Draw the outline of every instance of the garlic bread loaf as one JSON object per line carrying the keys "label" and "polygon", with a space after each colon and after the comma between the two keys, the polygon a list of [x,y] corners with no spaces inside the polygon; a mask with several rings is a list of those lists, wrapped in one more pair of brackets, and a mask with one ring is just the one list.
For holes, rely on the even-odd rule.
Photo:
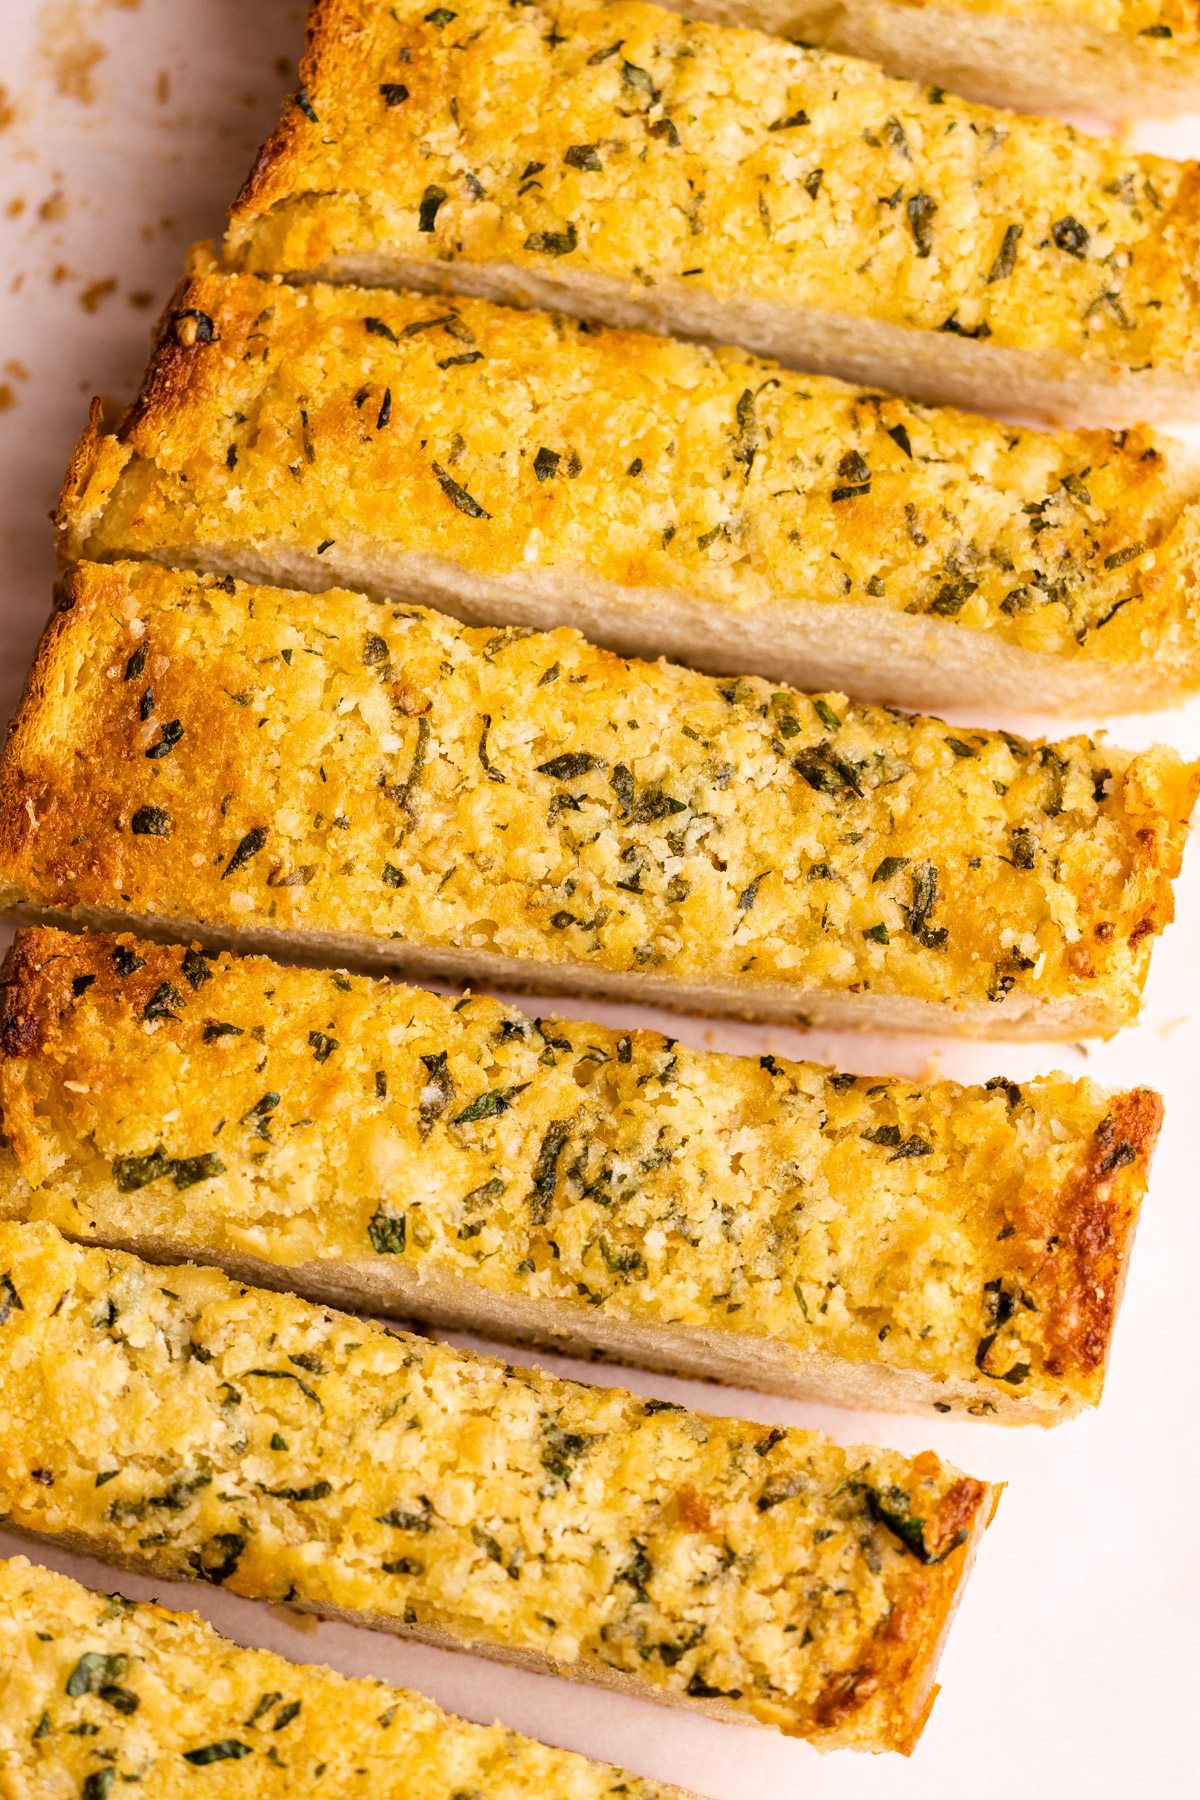
{"label": "garlic bread loaf", "polygon": [[938,83],[968,98],[1025,111],[1093,111],[1112,119],[1200,110],[1200,21],[1190,0],[1015,0],[698,0],[663,0],[675,10],[719,24],[751,27],[881,63],[888,71],[917,81]]}
{"label": "garlic bread loaf", "polygon": [[71,463],[58,518],[63,559],[141,557],[320,591],[339,582],[376,596],[426,600],[474,623],[573,625],[614,649],[923,707],[976,703],[1099,713],[1171,703],[1200,682],[1200,604],[1192,574],[1200,554],[1200,477],[1194,452],[1145,428],[1044,434],[856,389],[745,355],[473,300],[218,275],[200,259],[172,304],[143,392],[113,440],[92,421]]}
{"label": "garlic bread loaf", "polygon": [[715,679],[669,665],[626,662],[571,633],[463,627],[438,614],[334,592],[318,599],[139,563],[84,566],[66,580],[0,767],[0,908],[30,923],[64,921],[417,974],[642,999],[680,1008],[788,1021],[1048,1039],[1111,1032],[1136,1017],[1154,939],[1165,924],[1200,772],[1163,747],[1133,755],[1082,737],[1047,745],[746,679]]}
{"label": "garlic bread loaf", "polygon": [[0,1029],[1,1217],[49,1222],[69,1236],[171,1260],[217,1262],[234,1276],[330,1302],[847,1405],[1054,1425],[1098,1400],[1162,1103],[1146,1089],[1116,1095],[1061,1075],[975,1087],[859,1077],[811,1064],[697,1053],[659,1034],[523,1016],[489,998],[458,1001],[384,982],[112,937],[23,931],[6,968]]}
{"label": "garlic bread loaf", "polygon": [[1195,293],[1200,171],[1049,120],[1014,118],[884,74],[877,66],[749,32],[689,21],[637,0],[553,0],[513,8],[504,0],[469,0],[430,12],[422,0],[324,0],[312,9],[301,82],[232,211],[225,250],[233,266],[266,274],[465,292],[742,346],[787,363],[957,404],[1113,423],[1193,415],[1200,358],[1200,304]]}
{"label": "garlic bread loaf", "polygon": [[159,1800],[280,1800],[301,1793],[360,1800],[365,1788],[383,1800],[448,1800],[487,1793],[488,1800],[609,1800],[697,1800],[677,1787],[649,1781],[526,1738],[499,1725],[483,1726],[452,1716],[417,1693],[234,1645],[197,1616],[90,1590],[18,1556],[0,1562],[0,1780],[10,1800],[65,1793],[106,1800],[115,1782],[140,1784]]}
{"label": "garlic bread loaf", "polygon": [[514,1367],[231,1281],[212,1269],[154,1266],[119,1252],[72,1247],[47,1226],[0,1226],[0,1512],[14,1527],[152,1574],[208,1580],[248,1597],[276,1601],[746,1723],[769,1725],[828,1747],[910,1750],[928,1713],[938,1648],[999,1491],[925,1454],[839,1448],[818,1433],[743,1423]]}

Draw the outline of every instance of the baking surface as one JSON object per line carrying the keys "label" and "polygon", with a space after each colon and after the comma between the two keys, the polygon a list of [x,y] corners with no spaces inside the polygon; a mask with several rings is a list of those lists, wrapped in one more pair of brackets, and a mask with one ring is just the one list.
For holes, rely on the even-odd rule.
{"label": "baking surface", "polygon": [[[203,1586],[166,1586],[0,1535],[0,1554],[25,1553],[95,1586],[198,1611],[236,1640],[418,1688],[448,1707],[692,1788],[714,1800],[892,1800],[1033,1795],[1183,1795],[1195,1780],[1189,1725],[1200,1669],[1194,1620],[1200,1608],[1200,1559],[1194,1530],[1173,1528],[1200,1483],[1200,1437],[1193,1424],[1194,1269],[1200,1259],[1200,1213],[1189,1146],[1200,1067],[1200,848],[1192,847],[1177,892],[1177,919],[1154,956],[1143,1025],[1108,1044],[1008,1046],[722,1025],[631,1008],[563,1001],[556,1011],[657,1026],[699,1047],[806,1056],[864,1073],[1020,1079],[1057,1067],[1113,1085],[1152,1083],[1168,1107],[1101,1411],[1048,1434],[844,1411],[546,1357],[555,1370],[754,1419],[819,1427],[843,1443],[871,1440],[912,1453],[930,1446],[976,1475],[1011,1483],[981,1553],[940,1669],[943,1691],[912,1760],[816,1754],[809,1746],[339,1625],[317,1625]],[[0,612],[0,709],[12,713],[49,603],[53,566],[48,511],[92,392],[119,406],[132,396],[148,352],[150,326],[172,289],[188,242],[220,231],[223,211],[294,82],[304,8],[294,0],[0,0],[5,56],[0,72],[0,296],[0,504],[4,581]],[[1137,747],[1160,738],[1200,755],[1200,700],[1178,712],[1112,721],[1115,741]],[[1138,144],[1170,155],[1200,154],[1200,118],[1141,126]],[[974,722],[1053,731],[1054,722],[974,711]]]}

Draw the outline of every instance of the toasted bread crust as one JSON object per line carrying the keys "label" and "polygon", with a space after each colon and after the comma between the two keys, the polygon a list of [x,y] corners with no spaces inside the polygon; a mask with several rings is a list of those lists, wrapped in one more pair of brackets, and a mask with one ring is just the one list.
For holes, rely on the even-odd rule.
{"label": "toasted bread crust", "polygon": [[[251,1598],[284,1599],[403,1634],[407,1629],[558,1673],[618,1680],[647,1698],[694,1705],[831,1746],[907,1750],[926,1709],[939,1641],[998,1493],[927,1454],[913,1461],[888,1451],[839,1449],[816,1433],[754,1427],[514,1368],[231,1282],[210,1269],[152,1267],[122,1253],[74,1248],[47,1227],[0,1225],[0,1278],[7,1301],[0,1329],[0,1511],[18,1529],[87,1545],[93,1554],[163,1574],[207,1578]],[[675,1496],[682,1484],[711,1499],[712,1529],[684,1525]],[[854,1671],[855,1691],[826,1719],[828,1683]],[[825,1603],[831,1574],[854,1606]],[[907,1633],[887,1635],[898,1607]],[[856,1679],[869,1660],[876,1679]]]}
{"label": "toasted bread crust", "polygon": [[1135,1015],[1155,935],[1171,918],[1172,890],[1200,774],[1165,748],[1132,755],[1081,738],[1046,747],[823,697],[809,699],[749,679],[727,684],[669,666],[627,663],[567,633],[495,633],[334,592],[308,608],[287,593],[127,563],[85,567],[66,581],[66,605],[51,620],[0,770],[0,887],[4,906],[143,920],[169,932],[190,918],[226,942],[343,942],[387,967],[489,968],[488,978],[640,991],[677,1005],[767,1013],[885,1020],[894,1009],[924,1028],[1049,1035],[1110,1032]]}
{"label": "toasted bread crust", "polygon": [[[910,391],[959,400],[993,374],[1009,380],[1005,403],[1043,411],[1091,396],[1093,417],[1187,414],[1186,379],[1196,368],[1197,171],[1040,119],[1017,120],[882,76],[873,66],[746,32],[690,22],[630,0],[511,9],[500,0],[465,0],[449,23],[414,4],[329,0],[313,12],[302,85],[232,212],[227,250],[236,266],[263,272],[473,289],[489,274],[495,293],[557,293],[565,310],[731,339],[794,363],[782,336],[804,355],[833,331],[823,369],[888,381],[880,357]],[[926,356],[914,340],[941,332],[945,348]],[[870,374],[856,358],[878,352]]]}
{"label": "toasted bread crust", "polygon": [[1147,1090],[1116,1097],[1069,1189],[1065,1190],[1058,1222],[1063,1239],[1051,1253],[1074,1271],[1051,1323],[1049,1367],[1060,1370],[1073,1366],[1081,1371],[1103,1367],[1107,1357],[1113,1321],[1124,1290],[1133,1217],[1128,1210],[1128,1193],[1119,1182],[1119,1170],[1135,1162],[1157,1139],[1162,1119],[1161,1101]]}
{"label": "toasted bread crust", "polygon": [[[1099,1399],[1118,1296],[1162,1108],[1147,1090],[1118,1096],[1061,1076],[980,1088],[856,1078],[814,1065],[702,1055],[659,1036],[558,1020],[531,1021],[487,999],[460,1003],[386,984],[120,939],[45,930],[20,933],[4,971],[0,1015],[0,1103],[13,1162],[0,1165],[0,1216],[47,1221],[71,1236],[176,1259],[191,1254],[272,1284],[399,1315],[464,1318],[550,1343],[565,1311],[573,1341],[603,1349],[628,1324],[661,1365],[706,1375],[714,1342],[728,1377],[755,1386],[769,1350],[782,1390],[847,1403],[1053,1425]],[[281,1094],[269,1134],[228,1124],[252,1114],[264,1087]]]}
{"label": "toasted bread crust", "polygon": [[[209,1800],[272,1800],[318,1781],[323,1795],[361,1794],[364,1759],[369,1758],[374,1792],[414,1800],[438,1800],[475,1782],[494,1800],[525,1800],[538,1792],[565,1800],[600,1800],[617,1790],[635,1800],[696,1800],[696,1796],[536,1742],[498,1725],[482,1726],[452,1716],[419,1694],[371,1680],[350,1680],[321,1665],[298,1666],[273,1653],[236,1647],[197,1616],[95,1592],[19,1557],[0,1562],[0,1656],[7,1676],[0,1698],[0,1743],[6,1794],[17,1800],[48,1792],[87,1792],[88,1777],[109,1770],[132,1783],[151,1765],[158,1800],[186,1800],[195,1793],[199,1766]],[[103,1756],[93,1745],[102,1733]]]}
{"label": "toasted bread crust", "polygon": [[470,620],[579,624],[590,617],[616,649],[696,651],[689,659],[809,684],[833,634],[857,636],[862,651],[851,692],[919,704],[1004,699],[1070,711],[1172,702],[1200,680],[1200,606],[1191,577],[1200,545],[1196,457],[1144,428],[1045,435],[852,388],[743,355],[469,301],[318,285],[302,288],[213,272],[202,256],[173,301],[142,391],[111,446],[89,427],[69,473],[58,518],[63,559],[141,557],[321,588],[333,582],[443,605]]}

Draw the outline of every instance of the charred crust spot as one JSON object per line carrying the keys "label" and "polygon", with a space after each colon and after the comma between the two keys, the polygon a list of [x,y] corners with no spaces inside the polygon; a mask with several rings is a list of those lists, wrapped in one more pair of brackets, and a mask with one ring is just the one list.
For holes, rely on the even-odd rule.
{"label": "charred crust spot", "polygon": [[927,1520],[924,1533],[926,1548],[931,1560],[935,1561],[947,1553],[965,1533],[969,1534],[986,1495],[986,1486],[975,1478],[964,1477],[954,1483],[942,1499],[932,1517]]}
{"label": "charred crust spot", "polygon": [[814,1718],[819,1725],[826,1729],[833,1729],[845,1723],[871,1699],[877,1691],[879,1682],[868,1663],[836,1677],[814,1704]]}
{"label": "charred crust spot", "polygon": [[1045,1297],[1046,1372],[1057,1378],[1072,1370],[1088,1375],[1104,1369],[1124,1278],[1125,1266],[1151,1156],[1162,1124],[1162,1100],[1152,1090],[1137,1090],[1114,1098],[1111,1111],[1101,1122],[1075,1174],[1064,1185],[1058,1205],[1052,1249],[1047,1256],[1038,1285]]}
{"label": "charred crust spot", "polygon": [[691,1485],[685,1484],[678,1489],[676,1497],[677,1511],[680,1522],[689,1532],[708,1533],[720,1529],[707,1502]]}
{"label": "charred crust spot", "polygon": [[888,1698],[889,1720],[888,1747],[907,1753],[919,1732],[928,1708],[928,1694],[939,1637],[961,1576],[953,1563],[948,1572],[917,1569],[908,1576],[903,1593],[879,1625],[864,1657],[854,1669],[835,1675],[813,1706],[814,1722],[826,1731],[834,1731],[852,1721],[882,1689]]}

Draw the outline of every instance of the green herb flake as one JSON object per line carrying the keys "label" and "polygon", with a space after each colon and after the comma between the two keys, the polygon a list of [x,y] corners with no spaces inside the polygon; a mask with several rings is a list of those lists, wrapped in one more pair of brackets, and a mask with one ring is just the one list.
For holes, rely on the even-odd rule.
{"label": "green herb flake", "polygon": [[173,822],[171,816],[165,809],[154,806],[145,806],[136,810],[132,816],[130,823],[131,832],[135,835],[146,835],[166,838],[172,834]]}
{"label": "green herb flake", "polygon": [[373,1249],[379,1254],[402,1254],[406,1246],[406,1214],[394,1215],[379,1208],[368,1223],[368,1235]]}
{"label": "green herb flake", "polygon": [[1027,870],[1034,868],[1037,846],[1037,841],[1032,831],[1024,827],[1015,827],[1012,832],[1012,860],[1015,867]]}
{"label": "green herb flake", "polygon": [[923,192],[918,192],[909,198],[906,204],[906,213],[914,241],[917,257],[921,259],[928,258],[932,251],[932,219],[938,208],[937,202]]}
{"label": "green herb flake", "polygon": [[536,772],[556,780],[569,782],[577,779],[594,769],[607,767],[605,760],[588,752],[573,751],[562,753],[537,766]]}
{"label": "green herb flake", "polygon": [[9,1272],[5,1272],[0,1278],[0,1326],[6,1324],[14,1311],[24,1309],[22,1301]]}
{"label": "green herb flake", "polygon": [[103,1686],[119,1682],[126,1673],[128,1666],[128,1656],[122,1653],[108,1654],[93,1651],[85,1653],[74,1666],[66,1681],[65,1692],[69,1698],[78,1698],[86,1694],[97,1694]]}
{"label": "green herb flake", "polygon": [[490,1118],[499,1116],[509,1110],[513,1102],[531,1083],[526,1083],[482,1093],[452,1120],[455,1125],[478,1122]]}
{"label": "green herb flake", "polygon": [[965,578],[959,578],[941,585],[937,594],[926,609],[935,616],[956,617],[966,602],[977,589],[978,584]]}
{"label": "green herb flake", "polygon": [[1146,547],[1143,542],[1139,541],[1107,556],[1104,563],[1105,569],[1111,571],[1122,567],[1145,553]]}
{"label": "green herb flake", "polygon": [[435,224],[438,211],[447,199],[446,191],[438,185],[428,185],[425,190],[419,207],[419,215],[418,230],[423,233],[432,233],[435,229]]}
{"label": "green herb flake", "polygon": [[531,233],[526,239],[523,246],[526,250],[557,257],[572,253],[577,247],[577,232],[573,222],[569,222],[565,231],[559,232],[539,231]]}
{"label": "green herb flake", "polygon": [[1086,258],[1090,242],[1090,232],[1072,215],[1067,215],[1051,226],[1051,235],[1055,244],[1059,249],[1081,261]]}
{"label": "green herb flake", "polygon": [[492,519],[492,515],[488,512],[458,483],[435,461],[431,467],[443,491],[459,511],[472,518]]}
{"label": "green herb flake", "polygon": [[792,766],[815,791],[833,795],[847,789],[862,798],[862,788],[856,770],[834,752],[830,742],[826,740],[816,746],[803,749],[793,760]]}
{"label": "green herb flake", "polygon": [[224,1739],[182,1754],[185,1760],[194,1766],[205,1766],[222,1760],[238,1760],[252,1753],[252,1747],[236,1739]]}
{"label": "green herb flake", "polygon": [[883,859],[876,869],[872,878],[873,883],[885,882],[889,880],[909,863],[910,858],[902,856],[888,856]]}
{"label": "green herb flake", "polygon": [[532,1223],[536,1226],[544,1225],[549,1219],[555,1191],[558,1160],[570,1136],[570,1121],[551,1121],[544,1134],[533,1169],[528,1199]]}
{"label": "green herb flake", "polygon": [[265,827],[254,827],[242,837],[229,859],[221,877],[222,881],[248,864],[263,848],[269,835],[269,830]]}
{"label": "green herb flake", "polygon": [[171,1159],[170,1171],[176,1190],[182,1191],[226,1172],[226,1165],[215,1153],[208,1152],[189,1158]]}
{"label": "green herb flake", "polygon": [[918,943],[927,948],[942,948],[948,937],[947,927],[933,927],[929,922],[937,899],[939,871],[932,863],[926,861],[916,865],[913,871],[913,897],[908,922],[909,932]]}
{"label": "green herb flake", "polygon": [[1023,224],[1015,223],[1007,226],[1001,245],[986,277],[986,283],[990,284],[1006,279],[1012,275],[1015,264],[1018,244],[1024,229]]}
{"label": "green herb flake", "polygon": [[503,784],[508,780],[504,773],[489,761],[487,741],[493,718],[490,714],[482,714],[483,727],[478,744],[478,753],[479,759],[490,781]]}
{"label": "green herb flake", "polygon": [[259,1483],[259,1489],[263,1494],[296,1502],[310,1502],[326,1498],[334,1491],[329,1481],[323,1479],[306,1486],[298,1487],[288,1487],[272,1490]]}
{"label": "green herb flake", "polygon": [[436,1121],[456,1097],[455,1086],[447,1065],[447,1052],[439,1052],[422,1056],[421,1060],[426,1072],[426,1078],[422,1086],[419,1099],[420,1134],[423,1139],[428,1136]]}

